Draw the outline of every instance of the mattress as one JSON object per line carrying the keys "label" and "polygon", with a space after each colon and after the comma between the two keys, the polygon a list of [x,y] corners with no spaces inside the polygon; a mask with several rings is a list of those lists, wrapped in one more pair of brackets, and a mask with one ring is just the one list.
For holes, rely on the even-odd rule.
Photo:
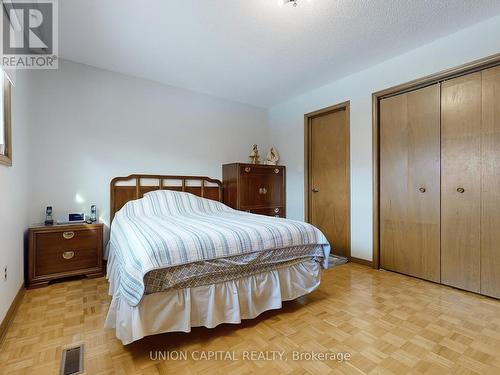
{"label": "mattress", "polygon": [[264,252],[248,253],[232,257],[195,262],[190,264],[154,270],[146,274],[144,278],[145,290],[145,295],[166,291],[172,288],[176,289],[191,288],[199,286],[214,284],[254,275],[303,262],[305,260],[314,260],[319,263],[323,261],[324,253],[322,246],[316,245],[306,245],[275,249]]}

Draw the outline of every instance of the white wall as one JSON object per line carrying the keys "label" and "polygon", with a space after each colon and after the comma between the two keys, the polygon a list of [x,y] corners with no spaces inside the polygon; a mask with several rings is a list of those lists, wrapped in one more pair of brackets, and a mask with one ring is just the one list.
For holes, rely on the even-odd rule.
{"label": "white wall", "polygon": [[270,109],[269,118],[272,142],[278,147],[284,164],[288,166],[287,175],[287,213],[290,218],[303,219],[304,213],[303,185],[304,177],[303,138],[304,114],[325,107],[348,100],[351,100],[351,234],[352,256],[368,260],[372,260],[372,150],[371,93],[477,59],[500,52],[500,15],[484,22],[446,37],[363,71],[346,77],[315,90],[294,98]]}
{"label": "white wall", "polygon": [[[23,74],[17,74],[16,85],[12,90],[13,156],[13,167],[0,166],[0,303],[0,322],[2,321],[24,279],[23,267],[24,237],[28,224],[28,148],[27,140],[29,120],[27,116],[33,99],[26,87],[28,83]],[[8,279],[4,281],[3,271],[6,264],[8,268]]]}
{"label": "white wall", "polygon": [[258,143],[264,155],[267,130],[267,110],[211,97],[67,61],[61,61],[57,71],[30,71],[32,95],[38,99],[31,109],[33,121],[30,135],[31,161],[30,221],[43,221],[45,206],[52,204],[56,217],[65,212],[83,210],[88,212],[91,204],[96,204],[102,220],[109,221],[109,182],[114,177],[135,173],[203,175],[221,178],[221,165],[226,162],[245,161],[253,143]]}

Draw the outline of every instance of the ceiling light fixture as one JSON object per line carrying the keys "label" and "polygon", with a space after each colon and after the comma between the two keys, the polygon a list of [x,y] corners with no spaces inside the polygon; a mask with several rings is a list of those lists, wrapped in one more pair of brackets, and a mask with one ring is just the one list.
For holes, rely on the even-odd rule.
{"label": "ceiling light fixture", "polygon": [[279,0],[279,5],[283,5],[291,3],[295,8],[297,5],[297,1],[299,0]]}

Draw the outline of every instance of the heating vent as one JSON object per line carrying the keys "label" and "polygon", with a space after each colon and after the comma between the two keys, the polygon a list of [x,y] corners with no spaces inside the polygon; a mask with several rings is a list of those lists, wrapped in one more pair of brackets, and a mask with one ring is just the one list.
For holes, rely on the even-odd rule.
{"label": "heating vent", "polygon": [[84,361],[83,358],[84,352],[84,348],[83,343],[82,345],[75,347],[64,349],[62,355],[61,370],[60,375],[70,375],[81,374],[83,371],[83,365]]}

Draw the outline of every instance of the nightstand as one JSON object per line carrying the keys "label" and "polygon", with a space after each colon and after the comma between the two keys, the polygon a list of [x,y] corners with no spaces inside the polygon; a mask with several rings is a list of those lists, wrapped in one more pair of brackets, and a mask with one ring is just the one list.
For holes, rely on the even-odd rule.
{"label": "nightstand", "polygon": [[54,225],[47,226],[43,225],[33,226],[29,229],[28,267],[26,284],[28,288],[32,288],[46,286],[52,280],[71,276],[84,275],[88,277],[98,277],[104,275],[103,262],[103,223],[90,224]]}

